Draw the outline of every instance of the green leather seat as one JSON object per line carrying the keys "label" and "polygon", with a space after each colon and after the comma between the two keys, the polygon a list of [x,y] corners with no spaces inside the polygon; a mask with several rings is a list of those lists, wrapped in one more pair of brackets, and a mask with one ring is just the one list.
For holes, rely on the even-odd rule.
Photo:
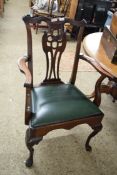
{"label": "green leather seat", "polygon": [[72,85],[70,84],[61,84],[59,85],[53,85],[41,86],[32,90],[32,110],[33,116],[30,123],[32,128],[34,128],[50,124],[56,124],[54,123],[64,122],[68,121],[73,120],[84,118],[88,118],[92,116],[96,116],[97,117],[101,115],[102,113],[97,106],[93,103],[78,89]]}

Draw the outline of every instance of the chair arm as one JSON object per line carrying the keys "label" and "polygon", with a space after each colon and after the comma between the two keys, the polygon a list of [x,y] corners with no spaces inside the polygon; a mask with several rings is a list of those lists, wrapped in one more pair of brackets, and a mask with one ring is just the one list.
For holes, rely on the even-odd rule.
{"label": "chair arm", "polygon": [[31,95],[32,81],[32,77],[31,72],[28,67],[29,60],[27,56],[24,56],[18,60],[18,66],[21,72],[25,74],[26,78],[26,80],[24,84],[24,87],[26,87],[26,95],[25,110],[25,124],[28,125],[31,117]]}
{"label": "chair arm", "polygon": [[101,85],[103,80],[107,77],[110,79],[114,79],[113,75],[112,75],[103,69],[100,64],[96,61],[97,60],[93,58],[85,55],[80,55],[80,59],[84,60],[91,64],[101,75],[97,81],[96,82],[95,87],[95,91],[88,97],[90,98],[94,98],[93,102],[98,106],[100,105],[101,101]]}
{"label": "chair arm", "polygon": [[26,56],[21,57],[23,58],[19,58],[18,62],[18,66],[21,72],[25,74],[26,80],[24,84],[24,87],[32,87],[32,76],[30,71],[28,67],[28,57]]}
{"label": "chair arm", "polygon": [[105,70],[104,70],[100,64],[100,62],[99,64],[97,60],[96,62],[96,59],[86,55],[80,54],[79,57],[80,59],[84,60],[93,66],[100,74],[104,75],[109,78],[113,79],[114,77],[114,76]]}

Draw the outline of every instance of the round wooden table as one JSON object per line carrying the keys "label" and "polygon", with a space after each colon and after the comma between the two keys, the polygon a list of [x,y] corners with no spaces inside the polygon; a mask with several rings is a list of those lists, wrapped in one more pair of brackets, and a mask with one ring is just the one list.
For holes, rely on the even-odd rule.
{"label": "round wooden table", "polygon": [[104,48],[101,40],[102,36],[103,33],[101,32],[95,32],[97,33],[93,33],[86,36],[83,41],[83,47],[87,55],[95,59],[100,65],[104,70],[105,71],[109,73],[113,78],[110,77],[109,80],[110,80],[108,84],[106,85],[101,85],[101,93],[105,93],[110,94],[113,96],[113,103],[117,98],[117,64],[112,64],[110,59],[107,54]]}

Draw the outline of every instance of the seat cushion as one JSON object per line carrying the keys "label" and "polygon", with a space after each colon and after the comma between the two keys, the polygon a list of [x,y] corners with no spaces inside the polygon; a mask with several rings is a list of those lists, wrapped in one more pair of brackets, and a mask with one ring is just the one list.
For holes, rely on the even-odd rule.
{"label": "seat cushion", "polygon": [[33,116],[30,122],[32,128],[33,127],[34,128],[39,127],[45,125],[57,123],[61,122],[65,122],[78,119],[86,118],[96,115],[94,116],[98,116],[102,115],[102,113],[96,105],[92,102],[78,89],[74,86],[70,84],[62,84],[60,85],[55,85],[41,86],[32,90],[32,110]]}

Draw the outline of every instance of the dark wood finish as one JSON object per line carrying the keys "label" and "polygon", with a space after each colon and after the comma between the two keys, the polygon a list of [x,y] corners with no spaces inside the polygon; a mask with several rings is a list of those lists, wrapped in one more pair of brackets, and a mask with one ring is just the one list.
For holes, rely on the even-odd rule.
{"label": "dark wood finish", "polygon": [[[113,98],[113,102],[115,102],[117,99],[117,83],[113,81],[108,81],[108,83],[106,84],[102,84],[102,80],[101,82],[100,91],[102,93],[110,94]],[[95,90],[91,95],[87,96],[90,98],[94,98],[95,96]],[[99,103],[100,106],[101,101],[101,97]]]}
{"label": "dark wood finish", "polygon": [[37,137],[33,138],[31,132],[31,130],[29,128],[26,130],[26,134],[25,139],[26,145],[30,153],[29,157],[26,161],[26,165],[27,167],[31,167],[33,163],[33,158],[34,150],[33,145],[37,145],[43,138],[44,137]]}
{"label": "dark wood finish", "polygon": [[99,117],[98,115],[96,119],[96,116],[93,117],[91,117],[89,121],[89,119],[83,119],[67,122],[55,124],[37,128],[33,129],[32,128],[28,128],[26,132],[26,145],[29,151],[29,156],[27,160],[26,161],[26,165],[27,167],[31,167],[33,163],[33,155],[34,151],[33,147],[34,145],[39,143],[42,139],[44,135],[45,135],[49,132],[56,129],[67,129],[67,130],[71,129],[76,126],[80,124],[84,124],[85,123],[89,125],[93,130],[93,131],[88,137],[86,141],[86,143],[85,145],[86,151],[92,151],[92,148],[89,143],[92,137],[93,137],[101,131],[102,127],[101,121],[102,121],[103,116]]}
{"label": "dark wood finish", "polygon": [[92,137],[94,137],[97,133],[101,131],[103,126],[101,125],[103,124],[99,124],[99,125],[92,126],[91,124],[91,126],[94,131],[91,133],[87,139],[85,146],[87,151],[92,151],[92,148],[89,144],[90,141]]}
{"label": "dark wood finish", "polygon": [[[28,167],[32,166],[33,162],[33,155],[34,151],[33,146],[41,141],[44,135],[45,135],[49,132],[55,129],[63,128],[66,129],[70,129],[80,124],[84,124],[85,123],[89,125],[93,130],[93,131],[89,136],[87,139],[85,147],[87,151],[91,151],[91,147],[89,144],[91,138],[95,136],[102,129],[102,125],[101,122],[103,117],[103,113],[99,116],[90,116],[83,119],[72,120],[67,122],[59,122],[55,124],[51,124],[35,128],[31,128],[29,122],[32,116],[31,109],[31,93],[33,86],[34,88],[33,81],[33,71],[32,67],[33,63],[32,50],[32,41],[31,28],[30,23],[34,24],[39,23],[42,21],[46,22],[48,27],[48,31],[44,33],[43,37],[42,38],[42,44],[46,57],[46,75],[44,79],[40,84],[41,87],[46,86],[52,84],[59,84],[64,83],[61,79],[59,73],[59,67],[62,53],[63,53],[66,46],[66,33],[64,29],[64,25],[69,23],[70,25],[75,26],[80,28],[79,33],[77,39],[76,50],[74,58],[74,62],[69,83],[74,85],[75,83],[78,65],[79,59],[83,59],[89,63],[94,67],[101,73],[102,77],[105,77],[105,74],[109,76],[111,75],[106,72],[105,70],[104,72],[102,68],[95,60],[80,54],[80,50],[83,33],[86,22],[84,20],[80,21],[77,21],[66,18],[61,20],[60,19],[52,20],[51,18],[45,17],[35,17],[25,16],[23,19],[25,23],[27,31],[28,41],[28,47],[27,56],[19,59],[18,64],[20,69],[26,76],[26,81],[24,85],[26,88],[26,95],[25,118],[25,124],[29,125],[29,127],[26,133],[26,144],[29,151],[29,157],[26,162],[26,166]],[[100,100],[100,81],[96,86],[96,93],[94,102],[97,106]]]}

